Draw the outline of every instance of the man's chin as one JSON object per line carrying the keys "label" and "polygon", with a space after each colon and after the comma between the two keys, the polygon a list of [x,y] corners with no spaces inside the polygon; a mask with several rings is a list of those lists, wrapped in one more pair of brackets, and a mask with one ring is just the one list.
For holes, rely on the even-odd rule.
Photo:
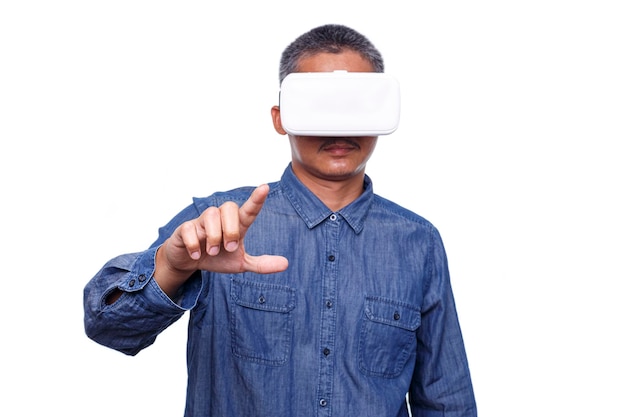
{"label": "man's chin", "polygon": [[363,171],[363,169],[355,169],[352,167],[341,167],[335,166],[320,172],[320,177],[332,181],[341,181],[348,180],[356,176],[360,175]]}

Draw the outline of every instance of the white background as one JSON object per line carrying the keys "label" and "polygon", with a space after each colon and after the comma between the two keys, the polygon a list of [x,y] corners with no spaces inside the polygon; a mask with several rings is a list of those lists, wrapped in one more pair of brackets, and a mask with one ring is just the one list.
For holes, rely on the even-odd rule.
{"label": "white background", "polygon": [[278,179],[290,158],[287,138],[273,132],[269,108],[277,102],[279,53],[298,35],[323,23],[345,23],[366,34],[385,55],[387,72],[396,76],[402,85],[403,112],[399,130],[381,139],[368,168],[377,192],[423,215],[439,228],[447,248],[453,282],[481,416],[624,416],[625,358],[623,292],[626,226],[624,213],[626,82],[626,15],[621,1],[421,1],[413,2],[325,1],[308,2],[284,1],[213,2],[190,1],[7,1],[0,4],[0,146],[2,278],[0,378],[2,382],[1,416],[182,416],[185,388],[185,319],[161,335],[154,346],[131,358],[88,341],[82,327],[82,288],[104,263],[116,254],[142,250],[156,238],[157,229],[197,196]]}

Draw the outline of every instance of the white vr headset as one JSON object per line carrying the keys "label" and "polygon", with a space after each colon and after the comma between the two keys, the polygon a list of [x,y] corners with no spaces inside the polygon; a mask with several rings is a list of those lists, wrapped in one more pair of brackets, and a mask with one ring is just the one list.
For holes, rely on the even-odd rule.
{"label": "white vr headset", "polygon": [[292,73],[286,76],[281,84],[279,100],[282,127],[288,134],[302,136],[375,136],[391,134],[398,128],[400,113],[400,94],[399,85],[395,78],[383,73],[335,71],[328,72]]}

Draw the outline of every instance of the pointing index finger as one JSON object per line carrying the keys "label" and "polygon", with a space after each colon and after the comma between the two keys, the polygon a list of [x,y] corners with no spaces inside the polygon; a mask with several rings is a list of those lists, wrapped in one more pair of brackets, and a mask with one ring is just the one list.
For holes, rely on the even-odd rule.
{"label": "pointing index finger", "polygon": [[244,233],[254,221],[261,210],[269,192],[269,186],[266,184],[262,184],[255,189],[245,203],[239,208],[239,218],[241,226],[244,228]]}

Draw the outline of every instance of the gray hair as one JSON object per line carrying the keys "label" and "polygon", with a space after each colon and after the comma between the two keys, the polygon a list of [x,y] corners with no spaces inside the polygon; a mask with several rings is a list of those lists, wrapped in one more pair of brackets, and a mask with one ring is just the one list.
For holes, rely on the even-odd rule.
{"label": "gray hair", "polygon": [[279,71],[279,82],[282,83],[283,79],[289,74],[297,71],[300,59],[320,53],[332,53],[337,54],[346,50],[350,50],[358,53],[372,65],[374,72],[384,73],[384,62],[381,54],[369,40],[365,36],[351,28],[342,25],[332,24],[328,24],[313,29],[301,35],[295,40],[283,51],[280,62]]}

